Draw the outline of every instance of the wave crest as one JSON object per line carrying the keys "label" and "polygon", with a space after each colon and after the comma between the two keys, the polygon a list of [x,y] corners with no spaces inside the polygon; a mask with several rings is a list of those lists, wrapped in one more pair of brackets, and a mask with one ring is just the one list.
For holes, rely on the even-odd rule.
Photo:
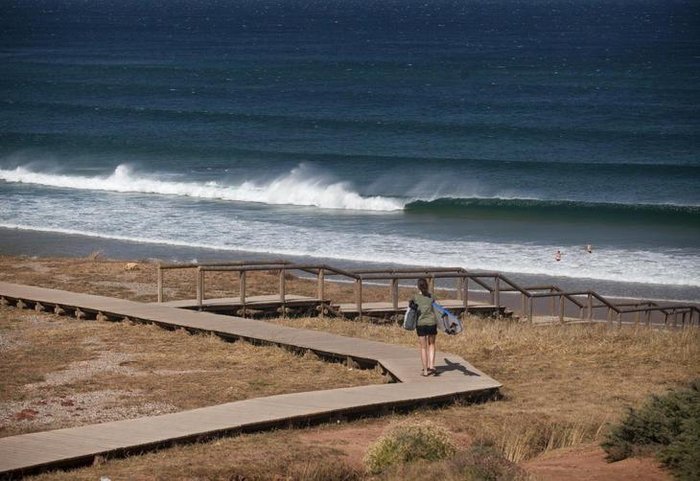
{"label": "wave crest", "polygon": [[186,196],[195,198],[212,199],[282,205],[312,206],[325,209],[380,211],[394,211],[403,209],[404,204],[397,199],[379,196],[365,197],[354,191],[344,182],[332,182],[313,175],[301,166],[294,169],[287,174],[268,182],[245,181],[239,185],[225,185],[215,181],[201,183],[197,182],[181,182],[162,180],[152,175],[136,174],[130,166],[123,164],[115,168],[114,172],[107,176],[96,176],[92,177],[35,172],[21,166],[11,170],[0,169],[0,179],[7,182],[33,184],[71,189]]}
{"label": "wave crest", "polygon": [[405,210],[410,213],[424,213],[435,215],[475,218],[530,220],[536,221],[549,220],[579,222],[583,221],[596,223],[631,223],[636,222],[656,224],[678,223],[688,226],[700,226],[700,206],[692,205],[658,204],[635,204],[565,200],[528,199],[520,198],[440,198],[433,200],[414,200],[406,205]]}

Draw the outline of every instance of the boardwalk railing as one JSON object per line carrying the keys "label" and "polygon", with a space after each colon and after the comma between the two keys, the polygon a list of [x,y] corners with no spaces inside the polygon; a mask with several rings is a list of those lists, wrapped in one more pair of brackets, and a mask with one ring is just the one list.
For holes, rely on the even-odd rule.
{"label": "boardwalk railing", "polygon": [[[640,300],[616,303],[593,291],[565,291],[556,286],[534,286],[524,287],[498,272],[471,272],[459,267],[433,268],[345,270],[325,264],[296,264],[283,260],[254,260],[222,263],[199,263],[158,265],[158,302],[164,302],[164,271],[176,269],[196,269],[196,304],[199,309],[205,308],[205,273],[210,272],[238,272],[239,302],[245,307],[247,298],[246,273],[258,271],[279,272],[279,287],[277,300],[283,313],[288,300],[286,280],[288,274],[296,271],[315,276],[317,284],[317,299],[307,298],[319,302],[321,316],[330,305],[326,297],[326,283],[329,278],[338,278],[342,281],[354,283],[354,313],[361,318],[366,310],[363,293],[364,285],[368,283],[388,282],[391,311],[399,312],[399,281],[426,278],[432,291],[436,286],[436,281],[454,280],[455,284],[454,290],[465,315],[469,313],[471,293],[478,292],[483,296],[485,292],[496,315],[501,315],[504,305],[502,296],[512,294],[521,296],[520,315],[531,323],[535,317],[543,316],[540,299],[549,299],[549,315],[563,323],[571,318],[590,323],[597,319],[594,313],[601,309],[607,309],[606,319],[608,324],[628,322],[652,324],[652,316],[657,312],[657,318],[663,317],[663,325],[682,326],[700,324],[700,308],[694,304],[676,304],[660,305],[655,301]],[[470,284],[475,285],[476,289],[470,288]],[[628,320],[633,313],[633,321]],[[575,315],[568,314],[573,310]]]}

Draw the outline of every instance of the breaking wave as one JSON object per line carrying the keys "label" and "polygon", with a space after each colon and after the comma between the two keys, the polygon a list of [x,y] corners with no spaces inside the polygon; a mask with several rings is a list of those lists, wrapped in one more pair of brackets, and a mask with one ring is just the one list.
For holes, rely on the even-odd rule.
{"label": "breaking wave", "polygon": [[397,199],[378,196],[363,196],[352,190],[347,182],[334,182],[312,175],[301,166],[292,170],[287,174],[266,182],[247,180],[238,185],[227,185],[216,181],[202,182],[180,182],[160,179],[153,175],[148,175],[135,172],[127,165],[119,165],[111,175],[94,177],[35,172],[21,166],[11,170],[0,169],[0,179],[7,182],[33,184],[60,188],[183,196],[196,198],[283,205],[312,206],[325,209],[359,210],[366,211],[394,211],[403,209],[404,203]]}

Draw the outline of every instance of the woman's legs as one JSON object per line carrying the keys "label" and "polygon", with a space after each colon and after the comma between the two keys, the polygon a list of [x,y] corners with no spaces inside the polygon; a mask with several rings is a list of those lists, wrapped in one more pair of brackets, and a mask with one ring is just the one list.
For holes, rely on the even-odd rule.
{"label": "woman's legs", "polygon": [[427,375],[429,366],[428,340],[429,336],[418,336],[419,341],[421,358],[423,369],[423,375]]}
{"label": "woman's legs", "polygon": [[436,342],[436,335],[430,335],[426,336],[427,340],[427,368],[430,370],[435,370],[435,364]]}

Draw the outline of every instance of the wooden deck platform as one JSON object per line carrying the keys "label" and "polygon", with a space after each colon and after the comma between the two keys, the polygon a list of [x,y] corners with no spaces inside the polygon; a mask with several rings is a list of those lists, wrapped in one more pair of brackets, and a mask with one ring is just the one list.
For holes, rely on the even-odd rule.
{"label": "wooden deck platform", "polygon": [[[362,315],[386,317],[398,314],[403,315],[408,307],[408,301],[400,301],[396,309],[391,302],[362,302]],[[492,315],[497,314],[500,309],[502,316],[506,311],[505,307],[497,309],[495,305],[479,302],[468,301],[469,313],[481,315]],[[347,317],[356,317],[359,313],[356,303],[340,303],[338,304],[331,304],[331,307]],[[464,301],[460,300],[440,299],[439,303],[456,315],[462,314],[465,310]]]}
{"label": "wooden deck platform", "polygon": [[[315,313],[319,312],[322,306],[328,306],[333,310],[349,318],[357,317],[359,313],[356,303],[333,303],[327,300],[291,294],[287,294],[283,304],[278,295],[264,295],[247,297],[243,303],[239,297],[203,299],[201,307],[204,311],[232,314],[246,317],[250,313],[280,313],[283,306],[288,310],[300,312]],[[362,302],[362,315],[381,317],[390,317],[396,315],[403,315],[408,306],[408,301],[400,301],[396,309],[391,302]],[[498,310],[495,305],[479,302],[470,301],[468,305],[470,313],[480,315],[495,315]],[[193,310],[201,309],[196,299],[185,299],[154,304],[158,305]],[[443,306],[449,309],[456,315],[462,314],[465,310],[463,300],[439,300]],[[506,313],[505,307],[500,307],[501,315]]]}
{"label": "wooden deck platform", "polygon": [[[283,308],[299,312],[318,313],[323,305],[329,305],[330,301],[316,298],[292,294],[285,294],[283,303],[279,295],[267,295],[249,296],[243,301],[238,297],[215,298],[202,300],[201,309],[205,311],[232,314],[247,317],[247,314],[257,312],[279,314]],[[156,303],[158,305],[194,310],[200,310],[199,302],[195,299],[188,299]]]}
{"label": "wooden deck platform", "polygon": [[121,455],[167,445],[179,441],[196,441],[215,435],[265,429],[297,423],[308,423],[343,415],[374,414],[395,408],[427,403],[445,402],[460,397],[491,395],[500,388],[500,384],[458,356],[441,352],[436,353],[438,376],[426,378],[420,376],[420,362],[417,350],[401,346],[276,325],[248,319],[223,316],[212,313],[186,310],[160,304],[147,304],[98,296],[0,282],[0,301],[12,305],[74,315],[116,320],[127,318],[136,321],[155,323],[162,326],[215,333],[221,337],[273,344],[296,350],[309,350],[321,356],[347,360],[366,367],[379,366],[395,383],[273,396],[236,402],[164,415],[0,438],[0,477],[18,476],[44,470],[90,463],[98,455]]}

